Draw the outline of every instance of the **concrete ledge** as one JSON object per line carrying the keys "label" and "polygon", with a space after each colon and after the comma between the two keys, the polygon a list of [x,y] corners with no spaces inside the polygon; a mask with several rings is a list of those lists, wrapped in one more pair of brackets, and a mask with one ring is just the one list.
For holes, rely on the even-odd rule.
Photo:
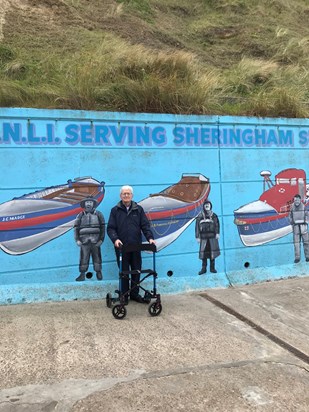
{"label": "concrete ledge", "polygon": [[[215,274],[210,273],[200,276],[196,275],[192,276],[175,276],[157,279],[157,292],[163,294],[173,294],[217,288],[226,288],[232,286],[238,286],[294,277],[308,276],[309,272],[309,263],[305,263],[294,264],[277,267],[265,267],[228,272],[227,275],[223,272]],[[4,305],[39,302],[86,300],[97,300],[104,299],[109,291],[114,297],[114,291],[119,288],[119,284],[118,280],[104,280],[101,282],[91,279],[84,282],[71,281],[44,283],[23,283],[0,285],[0,305]],[[151,290],[153,286],[153,281],[148,279],[141,284],[146,289]]]}

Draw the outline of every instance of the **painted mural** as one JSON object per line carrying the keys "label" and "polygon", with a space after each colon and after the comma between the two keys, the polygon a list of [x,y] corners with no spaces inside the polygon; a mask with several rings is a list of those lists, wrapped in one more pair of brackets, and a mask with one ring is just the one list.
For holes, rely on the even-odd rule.
{"label": "painted mural", "polygon": [[[77,213],[83,213],[85,202],[91,196],[97,207],[105,197],[105,182],[100,182],[90,177],[69,180],[67,184],[54,186],[19,197],[0,205],[0,228],[1,240],[0,247],[8,254],[17,255],[28,253],[55,238],[62,235],[73,228]],[[144,210],[150,222],[155,238],[158,251],[169,245],[180,236],[183,231],[196,219],[202,209],[203,203],[208,197],[210,190],[209,179],[200,173],[194,174],[188,174],[184,173],[180,181],[159,192],[151,195],[138,203]]]}
{"label": "painted mural", "polygon": [[[89,254],[96,275],[76,283],[81,263],[81,248],[73,234],[75,219],[83,210],[84,200],[90,197],[96,200],[95,210],[106,217],[119,198],[119,188],[127,184],[133,187],[135,201],[143,207],[151,225],[158,251],[157,261],[158,281],[167,293],[248,283],[306,273],[308,255],[307,228],[307,214],[309,210],[308,187],[306,176],[309,158],[309,119],[276,119],[218,116],[200,116],[95,112],[63,110],[11,109],[0,108],[0,151],[2,172],[0,176],[0,247],[2,251],[0,273],[0,302],[11,302],[43,300],[101,297],[118,285],[118,271],[113,245],[105,241],[100,245],[102,280],[97,266],[99,251]],[[197,224],[204,219],[210,232],[205,235]],[[143,262],[150,265],[150,254],[144,251]],[[206,214],[205,205],[211,201],[211,216]],[[300,205],[296,197],[299,193]]]}
{"label": "painted mural", "polygon": [[280,171],[275,177],[274,183],[270,178],[272,172],[265,170],[259,173],[264,179],[264,190],[259,199],[240,207],[234,211],[234,222],[237,226],[240,237],[245,246],[258,246],[275,240],[287,235],[292,232],[292,227],[290,222],[289,215],[295,194],[299,194],[307,209],[309,208],[307,196],[306,173],[301,169],[290,168]]}
{"label": "painted mural", "polygon": [[72,228],[77,214],[82,210],[80,202],[91,195],[99,203],[104,199],[104,182],[100,182],[90,177],[84,178],[78,178],[73,181],[69,179],[66,184],[48,187],[38,191],[20,196],[0,205],[0,248],[5,252],[12,255],[18,255],[30,252],[49,241],[64,234]]}
{"label": "painted mural", "polygon": [[292,228],[293,234],[294,251],[295,257],[294,263],[299,263],[301,259],[301,243],[303,243],[304,254],[306,262],[309,262],[309,241],[308,226],[309,216],[308,209],[303,202],[300,194],[296,194],[293,199],[293,204],[290,211],[289,216],[289,220]]}
{"label": "painted mural", "polygon": [[210,183],[208,178],[201,174],[189,174],[183,174],[179,182],[164,189],[158,193],[152,194],[147,198],[137,203],[144,208],[144,210],[150,222],[151,226],[156,242],[157,250],[159,251],[166,247],[179,237],[184,231],[196,218],[202,209],[203,204],[210,192]]}
{"label": "painted mural", "polygon": [[205,200],[202,210],[196,219],[195,230],[195,236],[200,246],[199,249],[199,257],[202,261],[202,267],[198,274],[199,275],[204,275],[207,271],[207,260],[211,261],[210,262],[210,273],[217,273],[217,270],[215,268],[215,260],[220,254],[219,240],[220,236],[220,223],[217,214],[213,212],[212,208],[212,204],[209,200]]}
{"label": "painted mural", "polygon": [[240,237],[244,245],[249,247],[262,245],[293,233],[294,252],[295,256],[294,263],[299,263],[301,259],[301,242],[303,245],[305,261],[309,263],[309,236],[308,232],[309,212],[309,200],[308,195],[309,187],[306,183],[306,174],[304,170],[300,169],[289,168],[281,171],[275,177],[274,183],[270,178],[271,172],[267,170],[260,171],[260,175],[264,178],[264,191],[258,200],[249,203],[241,207],[234,211],[234,222],[237,226]]}
{"label": "painted mural", "polygon": [[83,210],[76,217],[74,225],[74,237],[78,247],[80,248],[79,275],[75,280],[78,281],[84,281],[86,277],[86,273],[88,270],[91,256],[93,267],[96,273],[97,280],[102,281],[103,278],[102,273],[102,265],[101,246],[105,237],[105,220],[103,214],[97,210],[98,202],[93,196],[88,196],[79,203]]}

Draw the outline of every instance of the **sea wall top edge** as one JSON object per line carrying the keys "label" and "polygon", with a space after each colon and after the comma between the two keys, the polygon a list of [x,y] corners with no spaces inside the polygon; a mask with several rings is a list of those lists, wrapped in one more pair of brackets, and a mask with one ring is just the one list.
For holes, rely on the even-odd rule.
{"label": "sea wall top edge", "polygon": [[133,113],[121,112],[91,111],[59,109],[44,109],[22,108],[0,108],[0,118],[4,118],[41,119],[65,120],[72,119],[95,121],[113,121],[122,122],[165,123],[167,122],[176,124],[179,123],[200,124],[204,123],[211,124],[246,124],[269,125],[305,126],[309,125],[309,119],[305,118],[268,118],[240,116],[196,115],[172,114]]}

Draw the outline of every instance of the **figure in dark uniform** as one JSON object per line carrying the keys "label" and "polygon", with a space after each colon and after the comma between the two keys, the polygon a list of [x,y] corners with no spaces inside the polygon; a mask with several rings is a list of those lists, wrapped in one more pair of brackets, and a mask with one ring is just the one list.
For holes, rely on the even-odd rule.
{"label": "figure in dark uniform", "polygon": [[219,220],[216,214],[212,210],[212,204],[210,201],[206,200],[203,205],[203,209],[196,219],[195,232],[195,236],[197,240],[200,244],[199,253],[199,257],[202,261],[202,267],[198,274],[201,275],[207,272],[207,259],[211,260],[210,261],[210,272],[217,273],[215,266],[215,260],[220,254],[219,242],[218,242],[220,234],[220,225]]}
{"label": "figure in dark uniform", "polygon": [[80,274],[76,279],[76,281],[84,281],[86,272],[87,272],[89,265],[90,257],[91,255],[94,269],[98,280],[103,280],[102,271],[101,244],[103,243],[105,235],[105,221],[102,213],[96,210],[97,202],[95,198],[89,197],[81,201],[80,205],[84,210],[76,217],[74,228],[74,234],[75,240],[80,249],[80,259],[79,266]]}
{"label": "figure in dark uniform", "polygon": [[301,197],[298,193],[294,197],[294,202],[289,215],[289,219],[293,229],[293,237],[295,257],[294,263],[300,263],[300,245],[302,240],[303,244],[305,257],[307,262],[309,262],[309,245],[308,222],[308,211],[306,210],[304,205],[301,201]]}

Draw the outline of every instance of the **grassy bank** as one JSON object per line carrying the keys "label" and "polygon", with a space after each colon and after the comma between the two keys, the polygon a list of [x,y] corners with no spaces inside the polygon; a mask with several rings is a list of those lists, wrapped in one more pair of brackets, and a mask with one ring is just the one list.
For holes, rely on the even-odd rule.
{"label": "grassy bank", "polygon": [[28,5],[6,10],[2,29],[3,37],[0,43],[0,107],[26,107],[187,114],[216,114],[277,117],[308,117],[309,111],[309,6],[307,0],[262,0],[258,2],[249,0],[198,0],[191,2],[180,0],[120,0],[116,1],[84,0],[30,0]]}

